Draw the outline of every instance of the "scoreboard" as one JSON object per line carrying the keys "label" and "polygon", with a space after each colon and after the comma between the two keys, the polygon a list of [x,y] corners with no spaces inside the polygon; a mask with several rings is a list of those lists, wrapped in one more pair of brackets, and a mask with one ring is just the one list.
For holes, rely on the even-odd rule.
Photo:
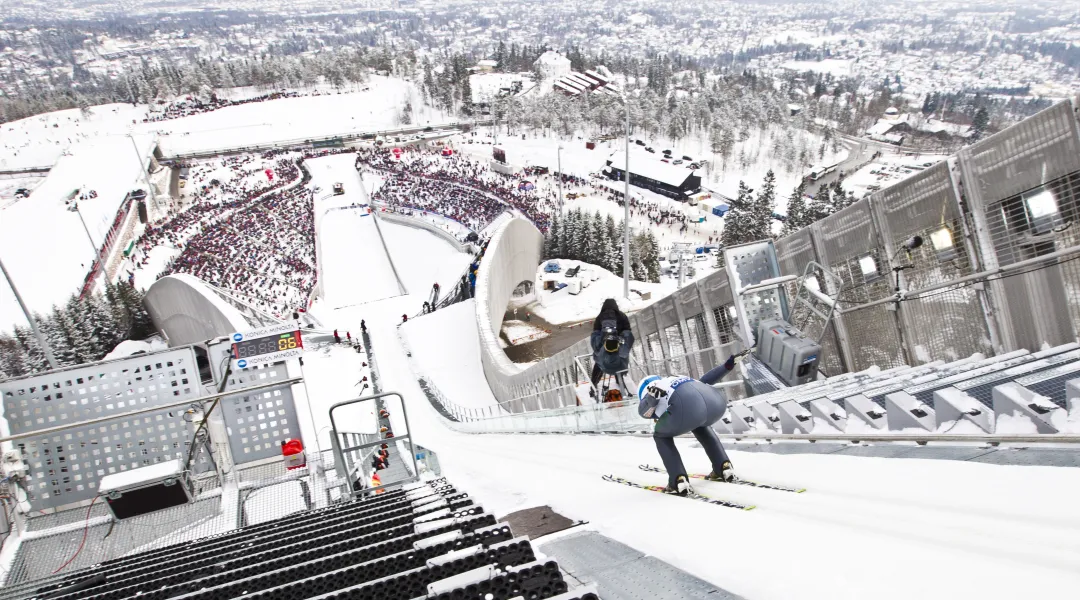
{"label": "scoreboard", "polygon": [[295,323],[286,323],[244,332],[235,332],[230,337],[232,342],[231,355],[235,368],[242,369],[257,365],[278,362],[299,356],[303,353],[302,334]]}

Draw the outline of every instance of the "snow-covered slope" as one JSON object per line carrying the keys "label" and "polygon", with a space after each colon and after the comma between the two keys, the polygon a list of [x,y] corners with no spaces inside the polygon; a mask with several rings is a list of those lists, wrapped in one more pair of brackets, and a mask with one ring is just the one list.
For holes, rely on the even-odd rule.
{"label": "snow-covered slope", "polygon": [[[404,394],[414,439],[437,452],[444,472],[498,515],[526,507],[547,504],[571,518],[589,521],[589,526],[749,599],[922,598],[1069,598],[1080,583],[1080,518],[1068,502],[1048,501],[1080,495],[1080,470],[975,464],[959,462],[733,452],[736,467],[745,477],[808,487],[805,495],[712,484],[701,485],[707,493],[757,505],[754,511],[744,512],[646,492],[601,481],[606,472],[657,484],[663,477],[638,471],[637,464],[658,462],[653,441],[645,437],[459,434],[449,430],[424,397],[397,333],[399,317],[417,298],[399,297],[334,312],[334,326],[356,328],[361,317],[368,323],[384,388]],[[463,404],[488,395],[479,361],[471,358],[467,327],[453,324],[468,317],[466,304],[441,316],[422,318],[404,328],[415,362],[454,401]],[[677,440],[690,471],[708,471],[707,459],[691,439]],[[403,429],[400,416],[394,415],[396,433]]]}
{"label": "snow-covered slope", "polygon": [[324,246],[331,240],[344,241],[334,251],[326,252],[322,260],[324,279],[322,283],[326,305],[333,308],[366,303],[397,295],[400,291],[375,226],[374,217],[364,208],[334,211],[323,220],[320,231]]}

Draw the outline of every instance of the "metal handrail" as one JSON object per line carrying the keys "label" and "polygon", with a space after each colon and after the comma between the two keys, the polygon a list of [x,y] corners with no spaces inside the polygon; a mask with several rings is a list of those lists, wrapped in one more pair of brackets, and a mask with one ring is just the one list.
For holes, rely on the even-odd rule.
{"label": "metal handrail", "polygon": [[[402,435],[396,435],[392,438],[381,439],[352,448],[350,450],[361,449],[394,441],[405,440],[411,440],[411,428],[409,424],[404,398],[400,393],[391,391],[367,396],[363,396],[333,404],[329,409],[329,415],[331,422],[331,433],[335,460],[344,468],[347,464],[344,458],[344,452],[338,440],[339,433],[334,416],[334,411],[344,406],[370,401],[389,396],[396,396],[399,400],[399,408],[405,421],[406,434]],[[372,491],[418,480],[418,467],[414,452],[409,452],[413,465],[412,476],[401,480],[382,484],[369,488],[365,488],[365,491]],[[347,493],[351,498],[354,493],[352,482],[347,480]]]}
{"label": "metal handrail", "polygon": [[828,434],[791,434],[758,432],[741,434],[717,432],[720,438],[770,441],[774,440],[791,441],[806,441],[810,442],[823,441],[858,442],[864,441],[887,442],[960,442],[983,443],[1064,443],[1071,444],[1080,443],[1080,435],[1073,434],[937,434],[930,432],[922,434],[900,433]]}
{"label": "metal handrail", "polygon": [[239,395],[261,390],[299,383],[303,381],[302,376],[279,381],[266,383],[204,396],[192,398],[183,401],[149,407],[90,419],[82,421],[24,433],[0,437],[0,443],[27,438],[32,438],[49,435],[76,427],[96,424],[117,419],[122,419],[147,413],[160,411],[165,409],[191,406],[194,403],[201,403],[231,396]]}

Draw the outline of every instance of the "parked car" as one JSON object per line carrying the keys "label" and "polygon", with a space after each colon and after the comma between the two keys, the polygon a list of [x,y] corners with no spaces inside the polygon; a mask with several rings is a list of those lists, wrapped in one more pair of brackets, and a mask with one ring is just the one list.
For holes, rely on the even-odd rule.
{"label": "parked car", "polygon": [[635,140],[635,144],[639,146],[645,146],[646,144],[643,140],[637,139],[639,140]]}
{"label": "parked car", "polygon": [[30,190],[26,188],[20,188],[15,191],[14,198],[27,198],[30,194]]}
{"label": "parked car", "polygon": [[647,146],[646,151],[651,153],[655,153],[655,151],[652,147],[648,147]]}
{"label": "parked car", "polygon": [[333,186],[333,195],[344,195],[344,187],[342,183],[335,183]]}
{"label": "parked car", "polygon": [[672,154],[672,150],[668,149],[664,149],[666,150],[663,150],[663,154],[667,155],[671,155]]}
{"label": "parked car", "polygon": [[684,155],[683,154],[682,159],[685,161],[689,162],[693,162],[693,160],[691,157]]}
{"label": "parked car", "polygon": [[545,265],[544,270],[545,273],[558,273],[561,271],[561,267],[557,261],[550,261]]}
{"label": "parked car", "polygon": [[665,159],[661,159],[661,162],[667,163],[671,163],[670,162],[666,157]]}
{"label": "parked car", "polygon": [[677,159],[671,162],[675,165],[679,165],[683,164],[684,161],[679,159]]}

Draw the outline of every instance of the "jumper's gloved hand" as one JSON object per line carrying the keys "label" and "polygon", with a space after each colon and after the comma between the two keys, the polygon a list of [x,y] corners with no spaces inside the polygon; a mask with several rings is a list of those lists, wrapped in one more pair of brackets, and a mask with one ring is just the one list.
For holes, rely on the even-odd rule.
{"label": "jumper's gloved hand", "polygon": [[724,364],[724,368],[728,371],[732,371],[735,367],[736,361],[736,355],[730,355],[727,359]]}

